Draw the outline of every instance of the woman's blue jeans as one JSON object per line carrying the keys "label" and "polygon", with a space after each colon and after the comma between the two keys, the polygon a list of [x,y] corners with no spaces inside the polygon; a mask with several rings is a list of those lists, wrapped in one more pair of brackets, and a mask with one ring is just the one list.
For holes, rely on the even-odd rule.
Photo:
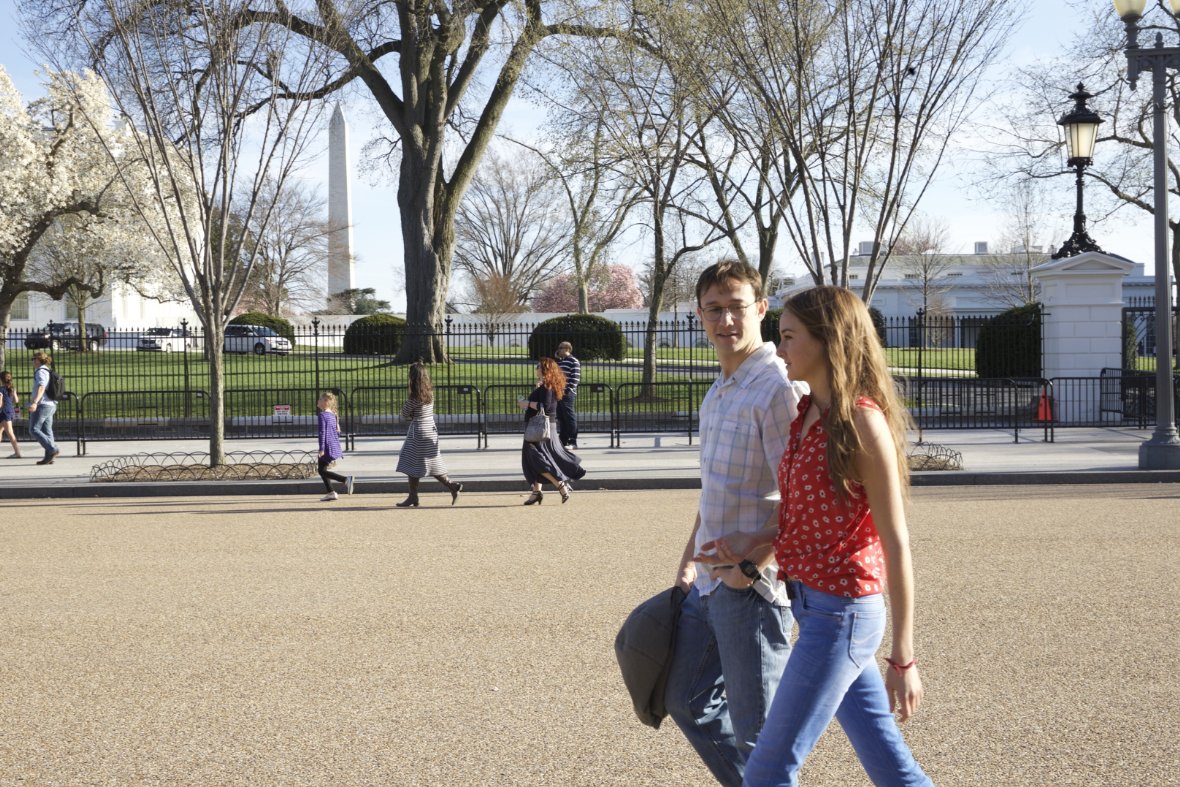
{"label": "woman's blue jeans", "polygon": [[798,785],[801,766],[834,716],[838,720],[872,782],[877,785],[933,785],[911,754],[890,711],[884,683],[875,659],[887,623],[884,599],[879,593],[854,599],[825,594],[793,581],[792,612],[800,630],[762,730],[746,768],[743,785],[758,787]]}
{"label": "woman's blue jeans", "polygon": [[28,426],[30,434],[43,448],[47,457],[54,452],[58,450],[54,440],[52,425],[57,406],[56,402],[42,400],[37,406],[36,410],[29,414]]}

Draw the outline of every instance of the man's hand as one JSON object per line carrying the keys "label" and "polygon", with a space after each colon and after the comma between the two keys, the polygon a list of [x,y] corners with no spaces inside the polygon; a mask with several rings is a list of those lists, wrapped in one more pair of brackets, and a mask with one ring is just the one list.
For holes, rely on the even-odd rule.
{"label": "man's hand", "polygon": [[727,586],[735,590],[744,590],[749,588],[754,583],[747,577],[746,577],[736,565],[731,564],[729,565],[712,567],[710,570],[710,576],[715,579],[718,579]]}
{"label": "man's hand", "polygon": [[678,587],[687,594],[690,590],[696,578],[697,570],[695,563],[690,562],[682,565],[681,566],[674,582],[674,586]]}

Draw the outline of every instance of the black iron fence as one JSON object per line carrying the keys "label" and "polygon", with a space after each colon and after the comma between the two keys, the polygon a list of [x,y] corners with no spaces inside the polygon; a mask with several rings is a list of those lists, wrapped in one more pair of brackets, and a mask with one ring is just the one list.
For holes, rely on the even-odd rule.
{"label": "black iron fence", "polygon": [[[1120,425],[1146,429],[1154,424],[1154,375],[1117,374],[1111,369],[1096,378],[980,377],[975,368],[973,332],[980,319],[918,315],[885,322],[886,350],[916,422],[923,429],[999,428],[1015,433],[1040,429],[1048,440],[1056,427]],[[344,352],[345,327],[320,324],[296,327],[290,351],[254,350],[225,354],[227,438],[315,437],[315,403],[319,390],[337,391],[346,438],[403,435],[406,425],[399,416],[407,385],[407,366],[395,362],[394,347],[379,355]],[[82,454],[89,440],[207,439],[209,432],[208,364],[201,332],[181,325],[177,342],[165,349],[137,349],[148,331],[110,331],[92,352],[80,346],[60,346],[53,355],[70,393],[60,404],[54,428],[64,440],[77,440]],[[577,407],[581,432],[609,434],[613,446],[627,433],[682,432],[691,440],[697,429],[700,402],[719,369],[699,323],[687,318],[659,324],[651,333],[645,324],[621,324],[627,347],[621,359],[583,359]],[[534,385],[534,360],[527,355],[532,326],[490,330],[486,326],[449,324],[441,336],[451,361],[430,366],[436,390],[435,414],[442,434],[474,436],[482,448],[490,435],[519,432],[523,418],[516,400]],[[22,331],[9,331],[5,367],[13,371],[24,400],[31,381],[31,354]],[[650,379],[645,378],[645,353],[655,359]],[[553,347],[567,337],[554,335],[540,342]],[[650,335],[657,337],[649,352],[644,346]],[[26,428],[21,410],[16,428]]]}
{"label": "black iron fence", "polygon": [[[1151,370],[1155,368],[1156,358],[1156,313],[1154,305],[1154,298],[1133,298],[1122,310],[1122,368],[1126,370]],[[1174,357],[1173,367],[1178,365],[1175,359],[1180,359],[1180,305],[1172,305],[1172,345]]]}

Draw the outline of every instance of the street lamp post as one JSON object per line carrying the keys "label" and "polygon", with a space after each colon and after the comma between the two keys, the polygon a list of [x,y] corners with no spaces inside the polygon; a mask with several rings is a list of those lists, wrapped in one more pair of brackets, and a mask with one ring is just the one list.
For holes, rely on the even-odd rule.
{"label": "street lamp post", "polygon": [[1069,96],[1075,103],[1075,107],[1057,122],[1065,129],[1069,157],[1066,164],[1076,169],[1076,208],[1072,235],[1051,258],[1058,259],[1075,256],[1087,252],[1102,252],[1101,248],[1087,233],[1084,206],[1083,172],[1091,163],[1099,125],[1104,121],[1085,103],[1091,96],[1080,82],[1076,91]]}
{"label": "street lamp post", "polygon": [[[1180,47],[1164,47],[1162,33],[1157,33],[1153,48],[1140,48],[1138,41],[1139,23],[1146,5],[1146,0],[1114,0],[1115,11],[1124,22],[1127,34],[1125,53],[1127,60],[1127,74],[1131,87],[1135,89],[1139,73],[1150,71],[1152,78],[1155,257],[1156,425],[1153,436],[1140,446],[1139,465],[1140,469],[1180,469],[1180,436],[1176,430],[1172,362],[1171,298],[1168,238],[1167,176],[1166,79],[1168,69],[1180,70]],[[1170,0],[1172,15],[1180,13],[1180,0]]]}

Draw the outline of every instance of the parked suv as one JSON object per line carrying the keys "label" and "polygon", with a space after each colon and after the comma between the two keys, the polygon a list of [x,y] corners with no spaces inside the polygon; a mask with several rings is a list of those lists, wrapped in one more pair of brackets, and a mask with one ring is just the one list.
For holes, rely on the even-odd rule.
{"label": "parked suv", "polygon": [[291,342],[277,333],[271,328],[263,326],[236,324],[229,324],[225,329],[224,351],[228,353],[244,353],[253,352],[259,355],[270,353],[286,354],[291,352],[292,348]]}
{"label": "parked suv", "polygon": [[[31,332],[24,340],[25,347],[29,349],[47,349],[54,351],[61,349],[79,349],[84,346],[80,336],[79,324],[75,322],[51,323],[46,328]],[[107,329],[99,323],[86,322],[85,348],[92,351],[107,343]]]}
{"label": "parked suv", "polygon": [[139,339],[136,346],[136,351],[155,351],[160,352],[185,351],[197,349],[197,340],[188,329],[160,327],[162,328],[148,328]]}

